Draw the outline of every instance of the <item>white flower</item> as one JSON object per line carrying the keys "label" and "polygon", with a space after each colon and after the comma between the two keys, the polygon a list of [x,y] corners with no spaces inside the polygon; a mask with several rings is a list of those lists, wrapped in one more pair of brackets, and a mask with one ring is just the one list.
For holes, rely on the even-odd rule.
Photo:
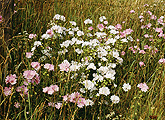
{"label": "white flower", "polygon": [[83,53],[83,52],[82,48],[81,51],[78,47],[76,50],[75,48],[75,52],[77,52],[79,54]]}
{"label": "white flower", "polygon": [[68,21],[73,25],[71,26],[76,26],[76,22],[72,21]]}
{"label": "white flower", "polygon": [[86,24],[92,24],[92,20],[88,19],[87,19],[83,22]]}
{"label": "white flower", "polygon": [[123,88],[124,91],[127,91],[131,89],[131,84],[130,86],[128,82],[127,84],[125,83],[124,83],[122,88]]}
{"label": "white flower", "polygon": [[115,30],[116,28],[114,26],[110,25],[106,28],[108,29]]}
{"label": "white flower", "polygon": [[85,88],[89,90],[93,88],[94,87],[94,83],[89,80],[86,80],[82,82],[85,84]]}
{"label": "white flower", "polygon": [[106,17],[104,16],[102,16],[99,18],[100,22],[104,22],[102,21],[106,20]]}
{"label": "white flower", "polygon": [[35,46],[31,49],[32,53],[36,48]]}
{"label": "white flower", "polygon": [[115,30],[111,29],[113,30],[110,30],[110,33],[113,34],[118,34],[119,32]]}
{"label": "white flower", "polygon": [[85,89],[84,88],[80,88],[80,92],[85,93]]}
{"label": "white flower", "polygon": [[34,44],[34,46],[38,46],[37,47],[41,45],[42,45],[40,41],[35,41]]}
{"label": "white flower", "polygon": [[117,40],[113,38],[111,38],[107,40],[106,43],[107,44],[113,43],[111,44],[114,45]]}
{"label": "white flower", "polygon": [[55,19],[59,20],[60,19],[60,15],[58,14],[56,14],[53,19]]}
{"label": "white flower", "polygon": [[101,94],[106,95],[106,96],[110,94],[110,91],[108,87],[103,87],[99,89],[99,94]]}
{"label": "white flower", "polygon": [[91,69],[96,70],[96,65],[95,67],[94,63],[90,63],[87,68],[87,70]]}
{"label": "white flower", "polygon": [[66,20],[64,16],[61,16],[60,19],[65,22]]}
{"label": "white flower", "polygon": [[118,58],[119,56],[119,52],[117,51],[113,51],[113,57]]}
{"label": "white flower", "polygon": [[114,85],[115,89],[117,86],[115,83]]}
{"label": "white flower", "polygon": [[40,37],[43,39],[47,39],[50,38],[50,35],[48,34],[44,34]]}
{"label": "white flower", "polygon": [[119,57],[117,57],[118,62],[121,64],[123,63],[123,59]]}
{"label": "white flower", "polygon": [[84,35],[84,32],[82,31],[77,31],[77,35],[80,36]]}
{"label": "white flower", "polygon": [[126,38],[120,40],[123,42],[128,42]]}
{"label": "white flower", "polygon": [[111,99],[111,100],[114,104],[119,103],[120,99],[118,96],[114,95],[112,95],[110,99]]}
{"label": "white flower", "polygon": [[87,99],[85,105],[88,106],[90,105],[91,107],[94,103],[92,100],[88,99]]}
{"label": "white flower", "polygon": [[110,63],[108,64],[109,66],[107,67],[114,68],[116,67],[116,64],[114,63]]}

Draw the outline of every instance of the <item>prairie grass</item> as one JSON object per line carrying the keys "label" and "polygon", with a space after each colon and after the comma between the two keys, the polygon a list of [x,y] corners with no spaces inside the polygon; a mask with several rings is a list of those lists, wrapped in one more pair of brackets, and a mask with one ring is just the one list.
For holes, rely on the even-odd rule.
{"label": "prairie grass", "polygon": [[[165,8],[165,2],[160,0],[40,0],[36,1],[32,0],[21,0],[19,1],[15,0],[16,7],[14,7],[15,13],[12,12],[12,38],[8,40],[4,41],[4,29],[6,26],[4,22],[0,22],[0,33],[3,37],[0,37],[1,42],[0,65],[0,118],[6,120],[10,119],[19,120],[25,119],[36,120],[79,120],[94,120],[98,119],[103,120],[113,119],[134,120],[150,120],[152,116],[156,116],[156,119],[161,120],[165,119],[164,112],[164,106],[165,102],[164,98],[165,74],[165,69],[164,71],[165,64],[159,64],[158,62],[161,58],[165,58],[165,43],[164,38],[159,38],[152,28],[152,30],[146,29],[142,30],[141,26],[150,22],[156,27],[156,21],[153,21],[147,18],[146,11],[150,11],[159,18],[165,16],[164,12]],[[57,39],[50,41],[43,40],[43,47],[49,46],[53,49],[52,51],[53,57],[48,59],[46,62],[54,65],[54,71],[40,70],[38,71],[41,81],[39,85],[33,86],[31,83],[28,87],[29,91],[26,99],[17,92],[15,88],[22,84],[23,76],[23,71],[32,69],[31,62],[37,61],[45,65],[45,61],[38,61],[41,52],[36,52],[33,59],[27,59],[25,54],[30,51],[35,41],[40,41],[41,36],[50,28],[50,22],[56,14],[64,15],[66,19],[65,24],[60,23],[60,25],[69,26],[69,21],[75,21],[81,30],[86,30],[86,27],[83,22],[88,18],[93,21],[93,26],[97,26],[100,17],[105,16],[110,25],[114,25],[121,24],[123,30],[130,28],[134,31],[131,35],[134,41],[121,45],[121,49],[120,52],[125,51],[126,55],[122,56],[123,60],[123,64],[116,67],[115,83],[116,83],[118,87],[117,91],[114,87],[111,87],[111,93],[117,94],[121,101],[117,104],[110,103],[107,105],[104,104],[104,96],[100,96],[98,101],[94,99],[96,103],[93,106],[80,108],[74,104],[66,103],[60,98],[66,94],[70,94],[80,89],[79,82],[70,79],[71,73],[61,72],[58,65],[62,63],[64,59],[80,61],[81,56],[75,56],[74,48],[70,48],[68,54],[62,56],[57,53],[61,50],[60,44],[70,38],[66,36],[65,40]],[[17,84],[12,87],[12,93],[8,96],[4,96],[4,88],[10,86],[5,84],[5,79],[10,74],[16,74],[17,78]],[[131,47],[137,46],[143,49],[145,45],[149,45],[158,49],[157,54],[151,54],[151,51],[147,51],[145,55],[137,53],[135,54],[128,48]],[[43,88],[52,84],[58,84],[60,91],[50,96],[43,92]],[[148,84],[149,88],[148,92],[141,92],[137,85],[144,82]],[[48,103],[53,101],[61,101],[62,106],[59,110],[54,107],[48,106]],[[129,83],[132,89],[127,92],[123,91],[121,86],[125,83]],[[150,41],[142,37],[147,33],[154,36],[154,41]],[[143,13],[145,23],[139,22],[139,16]],[[36,39],[29,39],[28,34],[37,34]],[[15,102],[20,102],[20,107],[18,108],[14,107]],[[145,66],[141,67],[139,65],[140,60],[141,61],[145,62]],[[130,14],[131,9],[136,13]],[[150,6],[143,7],[146,3]],[[165,32],[164,25],[163,27],[163,32]],[[96,31],[94,28],[93,35]],[[140,42],[135,40],[140,39]]]}

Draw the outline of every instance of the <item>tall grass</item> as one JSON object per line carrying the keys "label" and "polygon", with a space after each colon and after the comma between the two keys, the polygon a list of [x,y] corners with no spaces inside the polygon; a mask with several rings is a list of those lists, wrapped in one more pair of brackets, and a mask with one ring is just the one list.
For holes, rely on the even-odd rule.
{"label": "tall grass", "polygon": [[[33,120],[46,119],[50,120],[55,119],[69,119],[94,119],[110,119],[106,116],[111,116],[111,118],[131,120],[141,119],[148,120],[154,115],[159,120],[165,119],[164,114],[164,90],[165,80],[164,65],[158,65],[158,59],[165,57],[165,44],[164,40],[150,43],[149,41],[141,37],[148,32],[147,31],[139,29],[142,25],[139,21],[139,15],[145,11],[149,10],[159,18],[160,16],[164,16],[164,11],[165,7],[163,1],[147,0],[114,0],[50,0],[41,0],[37,1],[31,0],[23,0],[17,1],[15,0],[15,9],[17,12],[13,13],[12,29],[13,33],[13,38],[7,42],[2,36],[0,40],[2,40],[0,59],[1,59],[0,68],[0,119],[29,119]],[[58,44],[64,42],[59,39],[55,41],[51,45],[54,51],[55,56],[48,61],[55,65],[55,71],[53,72],[44,71],[43,74],[40,70],[40,75],[43,75],[40,85],[37,89],[33,86],[31,86],[30,96],[27,99],[21,98],[16,92],[7,97],[4,96],[3,89],[5,86],[5,79],[8,74],[17,74],[20,83],[23,78],[22,74],[24,70],[31,69],[30,63],[33,61],[25,58],[25,53],[30,51],[33,46],[34,41],[40,40],[40,36],[46,32],[49,27],[48,24],[55,14],[60,14],[65,16],[67,21],[66,24],[67,27],[69,21],[76,21],[77,24],[82,30],[85,29],[84,22],[87,18],[90,18],[95,26],[99,23],[99,16],[106,16],[107,20],[111,25],[122,24],[123,29],[132,28],[134,31],[132,35],[134,40],[141,39],[141,42],[133,42],[128,44],[123,49],[126,53],[123,58],[124,60],[123,65],[118,67],[116,70],[116,75],[117,85],[121,87],[123,83],[130,83],[132,88],[129,92],[125,92],[120,89],[119,88],[118,93],[120,92],[120,103],[116,105],[108,105],[108,109],[102,102],[96,104],[90,108],[86,107],[82,109],[79,109],[74,106],[68,104],[63,106],[60,110],[54,108],[50,108],[46,105],[48,101],[61,99],[56,96],[48,97],[42,92],[42,88],[58,82],[61,90],[58,94],[63,95],[66,93],[72,93],[74,90],[70,88],[71,84],[76,89],[77,84],[65,77],[67,74],[61,74],[59,70],[58,65],[65,59],[57,54],[55,54],[60,49]],[[136,45],[142,48],[147,44],[151,44],[151,46],[155,46],[159,50],[158,54],[154,55],[147,54],[143,55],[139,54],[134,54],[127,48]],[[146,93],[137,90],[137,85],[141,82],[146,82],[150,88],[148,92]],[[26,33],[30,33],[37,34],[36,39],[28,39]],[[19,109],[17,109],[12,105],[17,101],[21,101],[21,105]],[[144,67],[140,67],[139,63],[142,59],[146,63]],[[68,55],[68,59],[72,59],[73,54],[72,53]],[[135,10],[135,14],[130,14],[130,10]],[[144,7],[145,4],[149,4],[149,7]],[[5,23],[0,23],[2,28]],[[37,61],[37,56],[33,59]],[[113,111],[116,115],[111,115]],[[151,22],[146,20],[145,23]],[[151,35],[154,31],[150,31]],[[66,81],[62,79],[66,78]],[[100,98],[101,101],[104,98]]]}

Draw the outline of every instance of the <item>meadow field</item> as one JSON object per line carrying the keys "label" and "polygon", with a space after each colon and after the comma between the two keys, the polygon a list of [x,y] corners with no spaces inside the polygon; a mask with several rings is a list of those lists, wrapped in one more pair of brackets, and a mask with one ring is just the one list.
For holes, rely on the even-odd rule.
{"label": "meadow field", "polygon": [[[162,0],[14,0],[13,7],[13,11],[10,11],[11,16],[9,19],[11,25],[9,29],[8,25],[8,21],[5,20],[5,15],[0,11],[0,104],[0,120],[93,120],[165,120],[165,114],[164,108],[165,102],[164,90],[165,84],[165,2]],[[6,35],[5,30],[6,28],[11,30],[11,38],[5,39]],[[2,11],[6,9],[2,6]]]}

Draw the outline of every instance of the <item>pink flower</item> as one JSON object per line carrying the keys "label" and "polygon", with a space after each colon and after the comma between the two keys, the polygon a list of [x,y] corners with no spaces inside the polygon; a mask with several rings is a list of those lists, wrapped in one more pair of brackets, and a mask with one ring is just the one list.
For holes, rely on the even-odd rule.
{"label": "pink flower", "polygon": [[154,15],[151,15],[150,19],[152,19],[156,20],[158,18]]}
{"label": "pink flower", "polygon": [[9,87],[5,87],[5,89],[3,91],[5,95],[6,96],[10,95],[12,92],[10,87],[8,88]]}
{"label": "pink flower", "polygon": [[147,44],[146,46],[145,44],[144,49],[149,49],[150,48]]}
{"label": "pink flower", "polygon": [[98,24],[97,26],[101,32],[102,30],[103,32],[104,26],[103,24]]}
{"label": "pink flower", "polygon": [[50,72],[51,70],[54,71],[54,65],[47,63],[44,65],[44,68],[49,70]]}
{"label": "pink flower", "polygon": [[139,62],[140,67],[145,66],[144,62],[140,61],[142,62]]}
{"label": "pink flower", "polygon": [[133,10],[131,10],[130,13],[135,13],[135,11]]}
{"label": "pink flower", "polygon": [[70,102],[76,103],[75,102],[80,98],[80,93],[76,92],[75,92],[70,95],[69,96]]}
{"label": "pink flower", "polygon": [[114,27],[118,30],[119,29],[122,29],[122,26],[119,24],[118,24]]}
{"label": "pink flower", "polygon": [[108,21],[106,21],[102,22],[106,25],[108,24]]}
{"label": "pink flower", "polygon": [[87,29],[89,30],[93,30],[94,28],[92,26]]}
{"label": "pink flower", "polygon": [[19,102],[15,102],[14,105],[17,109],[18,108],[20,107],[20,103]]}
{"label": "pink flower", "polygon": [[10,83],[11,84],[13,85],[16,84],[17,78],[16,80],[16,75],[14,73],[13,75],[11,74],[7,76],[5,80],[6,84]]}
{"label": "pink flower", "polygon": [[53,30],[49,29],[46,31],[46,34],[49,34],[52,38],[54,34]]}
{"label": "pink flower", "polygon": [[40,63],[38,62],[32,62],[31,65],[35,70],[39,70],[40,66]]}
{"label": "pink flower", "polygon": [[141,14],[139,17],[140,19],[144,18]]}
{"label": "pink flower", "polygon": [[147,34],[144,35],[145,38],[149,38],[149,35]]}
{"label": "pink flower", "polygon": [[38,85],[40,82],[40,78],[38,74],[36,74],[35,78],[32,79],[32,83],[34,84],[34,83]]}
{"label": "pink flower", "polygon": [[29,34],[29,39],[32,39],[36,37],[38,35],[34,34]]}
{"label": "pink flower", "polygon": [[30,52],[26,52],[26,57],[28,58],[32,58],[30,57],[34,54]]}
{"label": "pink flower", "polygon": [[121,55],[125,55],[125,52],[123,51],[122,50]]}
{"label": "pink flower", "polygon": [[164,64],[165,62],[165,58],[163,58],[159,60],[158,63],[160,64]]}
{"label": "pink flower", "polygon": [[64,101],[67,101],[68,99],[68,94],[64,96],[62,96]]}
{"label": "pink flower", "polygon": [[0,14],[0,22],[2,22],[2,16]]}
{"label": "pink flower", "polygon": [[149,22],[146,26],[147,29],[151,27],[153,25],[150,23]]}
{"label": "pink flower", "polygon": [[51,96],[54,92],[59,91],[59,87],[56,85],[50,85],[52,86],[43,88],[43,92],[46,93],[50,94]]}
{"label": "pink flower", "polygon": [[146,83],[141,83],[136,86],[140,88],[142,88],[140,89],[144,92],[148,91],[146,90],[149,89],[149,88]]}
{"label": "pink flower", "polygon": [[55,108],[60,109],[62,105],[62,103],[57,103],[56,105],[55,103]]}
{"label": "pink flower", "polygon": [[145,4],[144,7],[146,6],[150,6],[147,4]]}
{"label": "pink flower", "polygon": [[68,72],[69,70],[70,63],[66,60],[65,60],[59,65],[58,66],[60,67],[60,71],[64,71]]}
{"label": "pink flower", "polygon": [[28,88],[23,85],[22,86],[18,86],[16,89],[17,93],[18,92],[24,93],[24,94],[28,92]]}
{"label": "pink flower", "polygon": [[155,28],[155,31],[161,33],[163,33],[163,29],[162,31],[163,28]]}
{"label": "pink flower", "polygon": [[140,50],[139,53],[145,54],[145,51],[144,50]]}
{"label": "pink flower", "polygon": [[85,98],[79,98],[77,102],[77,106],[80,108],[82,108],[86,103],[86,102]]}
{"label": "pink flower", "polygon": [[152,12],[148,11],[145,13],[149,13],[147,14],[152,15]]}
{"label": "pink flower", "polygon": [[36,74],[37,74],[36,71],[32,70],[26,70],[26,72],[25,70],[23,74],[24,78],[29,79],[33,79]]}

